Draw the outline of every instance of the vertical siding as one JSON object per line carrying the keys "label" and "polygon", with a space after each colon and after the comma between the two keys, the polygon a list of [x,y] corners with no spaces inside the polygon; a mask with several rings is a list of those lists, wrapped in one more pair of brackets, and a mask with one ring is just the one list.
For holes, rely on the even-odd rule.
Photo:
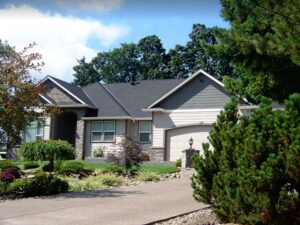
{"label": "vertical siding", "polygon": [[45,140],[49,140],[51,136],[50,137],[51,127],[51,117],[45,117],[44,120],[44,128],[43,139]]}
{"label": "vertical siding", "polygon": [[116,139],[114,143],[109,143],[91,142],[91,121],[85,121],[86,123],[85,143],[85,157],[92,157],[92,153],[94,149],[96,149],[100,147],[103,148],[104,152],[104,154],[107,154],[109,152],[114,153],[119,151],[120,149],[120,143],[126,133],[126,121],[124,120],[116,120]]}
{"label": "vertical siding", "polygon": [[216,121],[217,117],[220,112],[219,110],[209,110],[205,111],[201,110],[202,111],[183,111],[159,112],[154,112],[153,115],[153,146],[156,147],[165,147],[165,130],[169,128],[172,128],[180,126],[193,125],[202,123],[209,124],[213,123]]}

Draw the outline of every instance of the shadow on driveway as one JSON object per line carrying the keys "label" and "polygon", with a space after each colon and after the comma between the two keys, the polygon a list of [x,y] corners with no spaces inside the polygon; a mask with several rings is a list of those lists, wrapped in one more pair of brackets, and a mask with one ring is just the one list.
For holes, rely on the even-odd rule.
{"label": "shadow on driveway", "polygon": [[66,198],[114,198],[131,195],[133,196],[136,195],[140,195],[145,193],[141,191],[129,191],[114,189],[102,189],[100,190],[86,191],[76,192],[72,192],[55,195],[49,196],[42,196],[34,197],[34,199],[47,199]]}

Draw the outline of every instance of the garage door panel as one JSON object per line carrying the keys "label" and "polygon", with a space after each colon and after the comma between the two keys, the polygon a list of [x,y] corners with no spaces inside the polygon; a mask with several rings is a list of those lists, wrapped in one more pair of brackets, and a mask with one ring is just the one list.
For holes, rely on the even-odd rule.
{"label": "garage door panel", "polygon": [[177,128],[170,130],[167,131],[167,160],[171,161],[175,161],[181,157],[182,155],[182,151],[188,148],[189,148],[189,139],[192,137],[194,141],[193,148],[197,149],[198,150],[202,150],[202,143],[208,141],[207,137],[208,137],[211,126],[201,126],[197,125],[199,126],[192,126]]}

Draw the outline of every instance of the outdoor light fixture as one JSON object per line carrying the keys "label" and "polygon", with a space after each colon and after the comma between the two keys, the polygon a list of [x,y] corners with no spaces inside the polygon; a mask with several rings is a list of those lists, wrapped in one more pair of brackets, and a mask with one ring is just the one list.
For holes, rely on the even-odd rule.
{"label": "outdoor light fixture", "polygon": [[190,149],[192,149],[193,142],[193,138],[191,137],[189,140]]}

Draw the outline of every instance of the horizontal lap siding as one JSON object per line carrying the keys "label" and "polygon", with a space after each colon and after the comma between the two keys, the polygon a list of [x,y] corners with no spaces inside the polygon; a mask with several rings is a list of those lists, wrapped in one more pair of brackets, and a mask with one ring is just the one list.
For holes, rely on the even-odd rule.
{"label": "horizontal lap siding", "polygon": [[217,120],[217,116],[220,112],[217,110],[210,110],[212,111],[206,110],[208,111],[175,111],[167,113],[158,112],[154,112],[153,115],[153,146],[156,147],[165,147],[165,130],[167,129],[176,127],[181,126],[191,125],[203,123],[213,123]]}
{"label": "horizontal lap siding", "polygon": [[[139,121],[132,121],[128,120],[127,127],[128,135],[132,137],[134,140],[138,141]],[[151,146],[151,143],[147,144],[149,143],[145,144],[139,143],[139,144],[141,147],[143,151],[148,151]]]}

